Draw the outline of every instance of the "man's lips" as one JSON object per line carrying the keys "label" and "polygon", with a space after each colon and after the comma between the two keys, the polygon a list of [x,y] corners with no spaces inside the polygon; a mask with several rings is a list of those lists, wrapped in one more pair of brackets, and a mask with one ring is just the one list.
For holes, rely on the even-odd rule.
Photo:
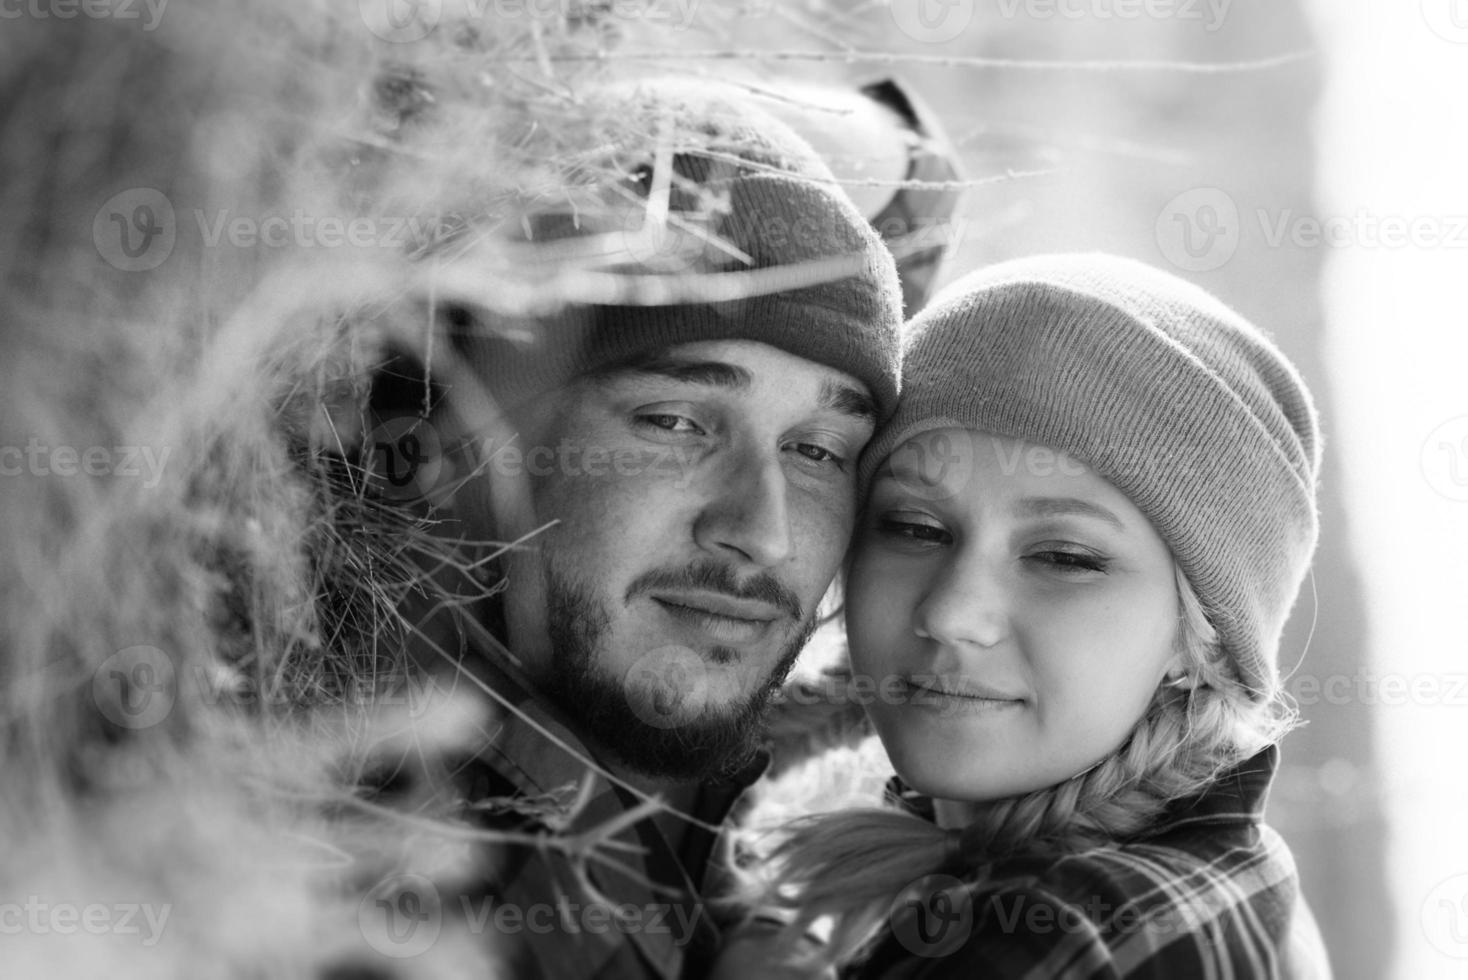
{"label": "man's lips", "polygon": [[743,599],[725,594],[700,591],[675,592],[660,592],[649,596],[656,605],[677,622],[720,642],[741,644],[757,642],[767,636],[774,623],[785,615],[777,606],[755,600]]}
{"label": "man's lips", "polygon": [[780,608],[769,603],[706,591],[660,591],[650,596],[653,600],[665,606],[676,607],[723,618],[754,623],[769,623],[785,615]]}

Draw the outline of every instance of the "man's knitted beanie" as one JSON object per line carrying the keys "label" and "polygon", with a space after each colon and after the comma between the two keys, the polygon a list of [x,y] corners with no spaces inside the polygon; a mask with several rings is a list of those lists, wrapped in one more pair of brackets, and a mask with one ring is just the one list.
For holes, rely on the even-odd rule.
{"label": "man's knitted beanie", "polygon": [[595,199],[570,210],[527,216],[530,241],[592,250],[598,274],[611,273],[634,286],[627,299],[571,306],[509,326],[534,339],[528,346],[508,343],[501,325],[461,319],[449,334],[502,405],[511,406],[562,386],[575,377],[680,344],[720,340],[755,340],[850,374],[868,386],[883,419],[896,407],[902,295],[891,255],[809,145],[791,129],[752,104],[752,96],[740,89],[677,79],[613,88],[594,97],[590,117],[603,120],[607,131],[594,134],[601,175],[589,185]]}
{"label": "man's knitted beanie", "polygon": [[1263,700],[1278,692],[1278,647],[1283,625],[1307,570],[1317,538],[1316,484],[1320,461],[1320,438],[1312,399],[1296,370],[1264,335],[1206,291],[1141,263],[1102,255],[1061,255],[1016,260],[978,271],[947,288],[909,327],[904,342],[903,394],[898,412],[869,445],[860,465],[863,489],[892,451],[918,434],[954,426],[1024,440],[1072,455],[1127,495],[1169,545],[1252,695]]}

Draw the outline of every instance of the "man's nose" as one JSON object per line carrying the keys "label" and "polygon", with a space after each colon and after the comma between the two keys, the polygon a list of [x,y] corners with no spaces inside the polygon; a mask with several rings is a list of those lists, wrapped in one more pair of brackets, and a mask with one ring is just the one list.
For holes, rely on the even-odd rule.
{"label": "man's nose", "polygon": [[787,560],[794,553],[794,540],[790,521],[787,480],[778,453],[745,452],[731,458],[727,467],[713,477],[716,483],[696,522],[695,539],[699,546],[709,552],[728,556],[763,567],[773,567]]}
{"label": "man's nose", "polygon": [[999,560],[961,551],[935,573],[914,612],[912,627],[918,635],[930,638],[944,646],[974,648],[995,646],[1008,635],[1010,628],[1007,593]]}

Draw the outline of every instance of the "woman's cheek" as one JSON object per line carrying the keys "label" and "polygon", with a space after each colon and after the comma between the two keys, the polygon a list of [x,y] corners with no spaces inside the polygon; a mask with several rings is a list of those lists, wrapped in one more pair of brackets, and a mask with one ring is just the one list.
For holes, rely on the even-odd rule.
{"label": "woman's cheek", "polygon": [[877,677],[893,672],[900,657],[900,647],[913,611],[906,606],[905,592],[891,579],[886,580],[886,588],[869,587],[883,582],[879,563],[868,563],[853,569],[853,583],[856,587],[848,596],[848,637],[853,665],[858,672]]}

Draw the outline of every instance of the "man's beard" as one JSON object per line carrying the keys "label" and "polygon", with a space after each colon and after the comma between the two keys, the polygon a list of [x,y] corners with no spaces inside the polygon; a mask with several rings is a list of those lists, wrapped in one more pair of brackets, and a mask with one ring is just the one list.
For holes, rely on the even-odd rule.
{"label": "man's beard", "polygon": [[[759,748],[763,722],[771,702],[816,628],[814,616],[801,614],[798,601],[770,579],[756,590],[762,597],[785,596],[776,602],[794,614],[801,627],[785,646],[770,676],[752,692],[731,703],[706,703],[698,716],[667,726],[651,724],[634,707],[627,679],[609,674],[599,662],[598,651],[607,638],[611,617],[604,605],[570,576],[559,574],[549,560],[544,567],[547,626],[552,655],[551,667],[534,678],[539,689],[576,722],[588,739],[626,769],[646,777],[679,782],[701,781],[736,771],[749,762]],[[678,573],[659,572],[638,581],[666,583],[676,580],[698,585],[729,588],[733,576],[716,566],[700,565]],[[716,646],[707,659],[716,665],[737,661],[737,652]],[[639,589],[635,582],[628,594]]]}

